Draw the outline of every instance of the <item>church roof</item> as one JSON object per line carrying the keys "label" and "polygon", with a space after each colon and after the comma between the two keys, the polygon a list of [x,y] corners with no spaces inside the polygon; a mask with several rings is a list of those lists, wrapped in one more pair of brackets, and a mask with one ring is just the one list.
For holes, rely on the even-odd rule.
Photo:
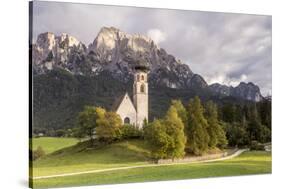
{"label": "church roof", "polygon": [[113,110],[111,111],[115,111],[113,112],[117,111],[120,105],[124,99],[127,94],[129,98],[131,101],[131,99],[127,92],[123,95],[121,95],[116,98],[113,104],[111,109]]}
{"label": "church roof", "polygon": [[134,66],[135,70],[139,70],[147,72],[149,71],[149,67],[148,63],[142,60],[141,61],[137,61],[135,64],[135,68]]}

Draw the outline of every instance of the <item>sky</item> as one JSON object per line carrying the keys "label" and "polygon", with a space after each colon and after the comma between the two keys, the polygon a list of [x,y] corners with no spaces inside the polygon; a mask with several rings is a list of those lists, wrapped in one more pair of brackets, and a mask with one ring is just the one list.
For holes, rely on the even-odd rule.
{"label": "sky", "polygon": [[103,26],[108,27],[112,26],[130,34],[140,34],[148,36],[156,42],[158,46],[164,49],[182,62],[188,64],[191,70],[195,73],[202,75],[208,84],[217,83],[236,86],[241,82],[252,82],[260,87],[261,92],[264,96],[271,95],[272,81],[272,20],[271,16],[211,12],[180,10],[110,6],[86,4],[46,2],[42,1],[35,1],[33,9],[33,41],[35,41],[38,34],[49,31],[59,35],[62,33],[68,33],[87,45],[93,42],[99,31]]}

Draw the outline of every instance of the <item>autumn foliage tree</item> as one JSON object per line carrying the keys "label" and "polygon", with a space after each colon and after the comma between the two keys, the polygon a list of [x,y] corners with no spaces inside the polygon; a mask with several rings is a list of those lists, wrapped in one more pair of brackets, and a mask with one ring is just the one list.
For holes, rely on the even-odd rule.
{"label": "autumn foliage tree", "polygon": [[120,139],[122,136],[122,121],[120,117],[117,113],[113,112],[105,112],[97,121],[96,135],[97,135],[99,139],[109,142],[110,142],[116,139]]}

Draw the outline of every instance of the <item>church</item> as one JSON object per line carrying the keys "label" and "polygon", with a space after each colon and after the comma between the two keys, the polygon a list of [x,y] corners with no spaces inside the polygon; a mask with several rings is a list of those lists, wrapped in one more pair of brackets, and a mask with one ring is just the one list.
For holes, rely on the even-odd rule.
{"label": "church", "polygon": [[126,92],[124,96],[120,96],[122,97],[118,99],[117,98],[114,104],[113,109],[117,114],[119,114],[122,120],[123,124],[131,124],[136,126],[140,128],[142,128],[145,119],[148,120],[148,74],[149,70],[147,66],[144,64],[139,63],[139,64],[135,66],[134,78],[133,89],[133,102],[131,99],[127,92]]}

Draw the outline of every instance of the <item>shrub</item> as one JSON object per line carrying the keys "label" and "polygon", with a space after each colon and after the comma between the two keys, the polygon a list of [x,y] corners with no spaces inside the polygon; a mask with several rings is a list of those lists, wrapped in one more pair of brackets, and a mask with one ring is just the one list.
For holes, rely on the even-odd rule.
{"label": "shrub", "polygon": [[45,156],[45,152],[41,146],[38,146],[36,150],[32,152],[32,159],[35,160],[36,160],[44,156]]}
{"label": "shrub", "polygon": [[128,124],[124,124],[121,129],[122,137],[123,139],[138,138],[139,138],[143,137],[143,133],[142,129],[139,129],[133,125]]}
{"label": "shrub", "polygon": [[251,143],[250,150],[265,150],[265,146],[257,141],[252,141]]}

